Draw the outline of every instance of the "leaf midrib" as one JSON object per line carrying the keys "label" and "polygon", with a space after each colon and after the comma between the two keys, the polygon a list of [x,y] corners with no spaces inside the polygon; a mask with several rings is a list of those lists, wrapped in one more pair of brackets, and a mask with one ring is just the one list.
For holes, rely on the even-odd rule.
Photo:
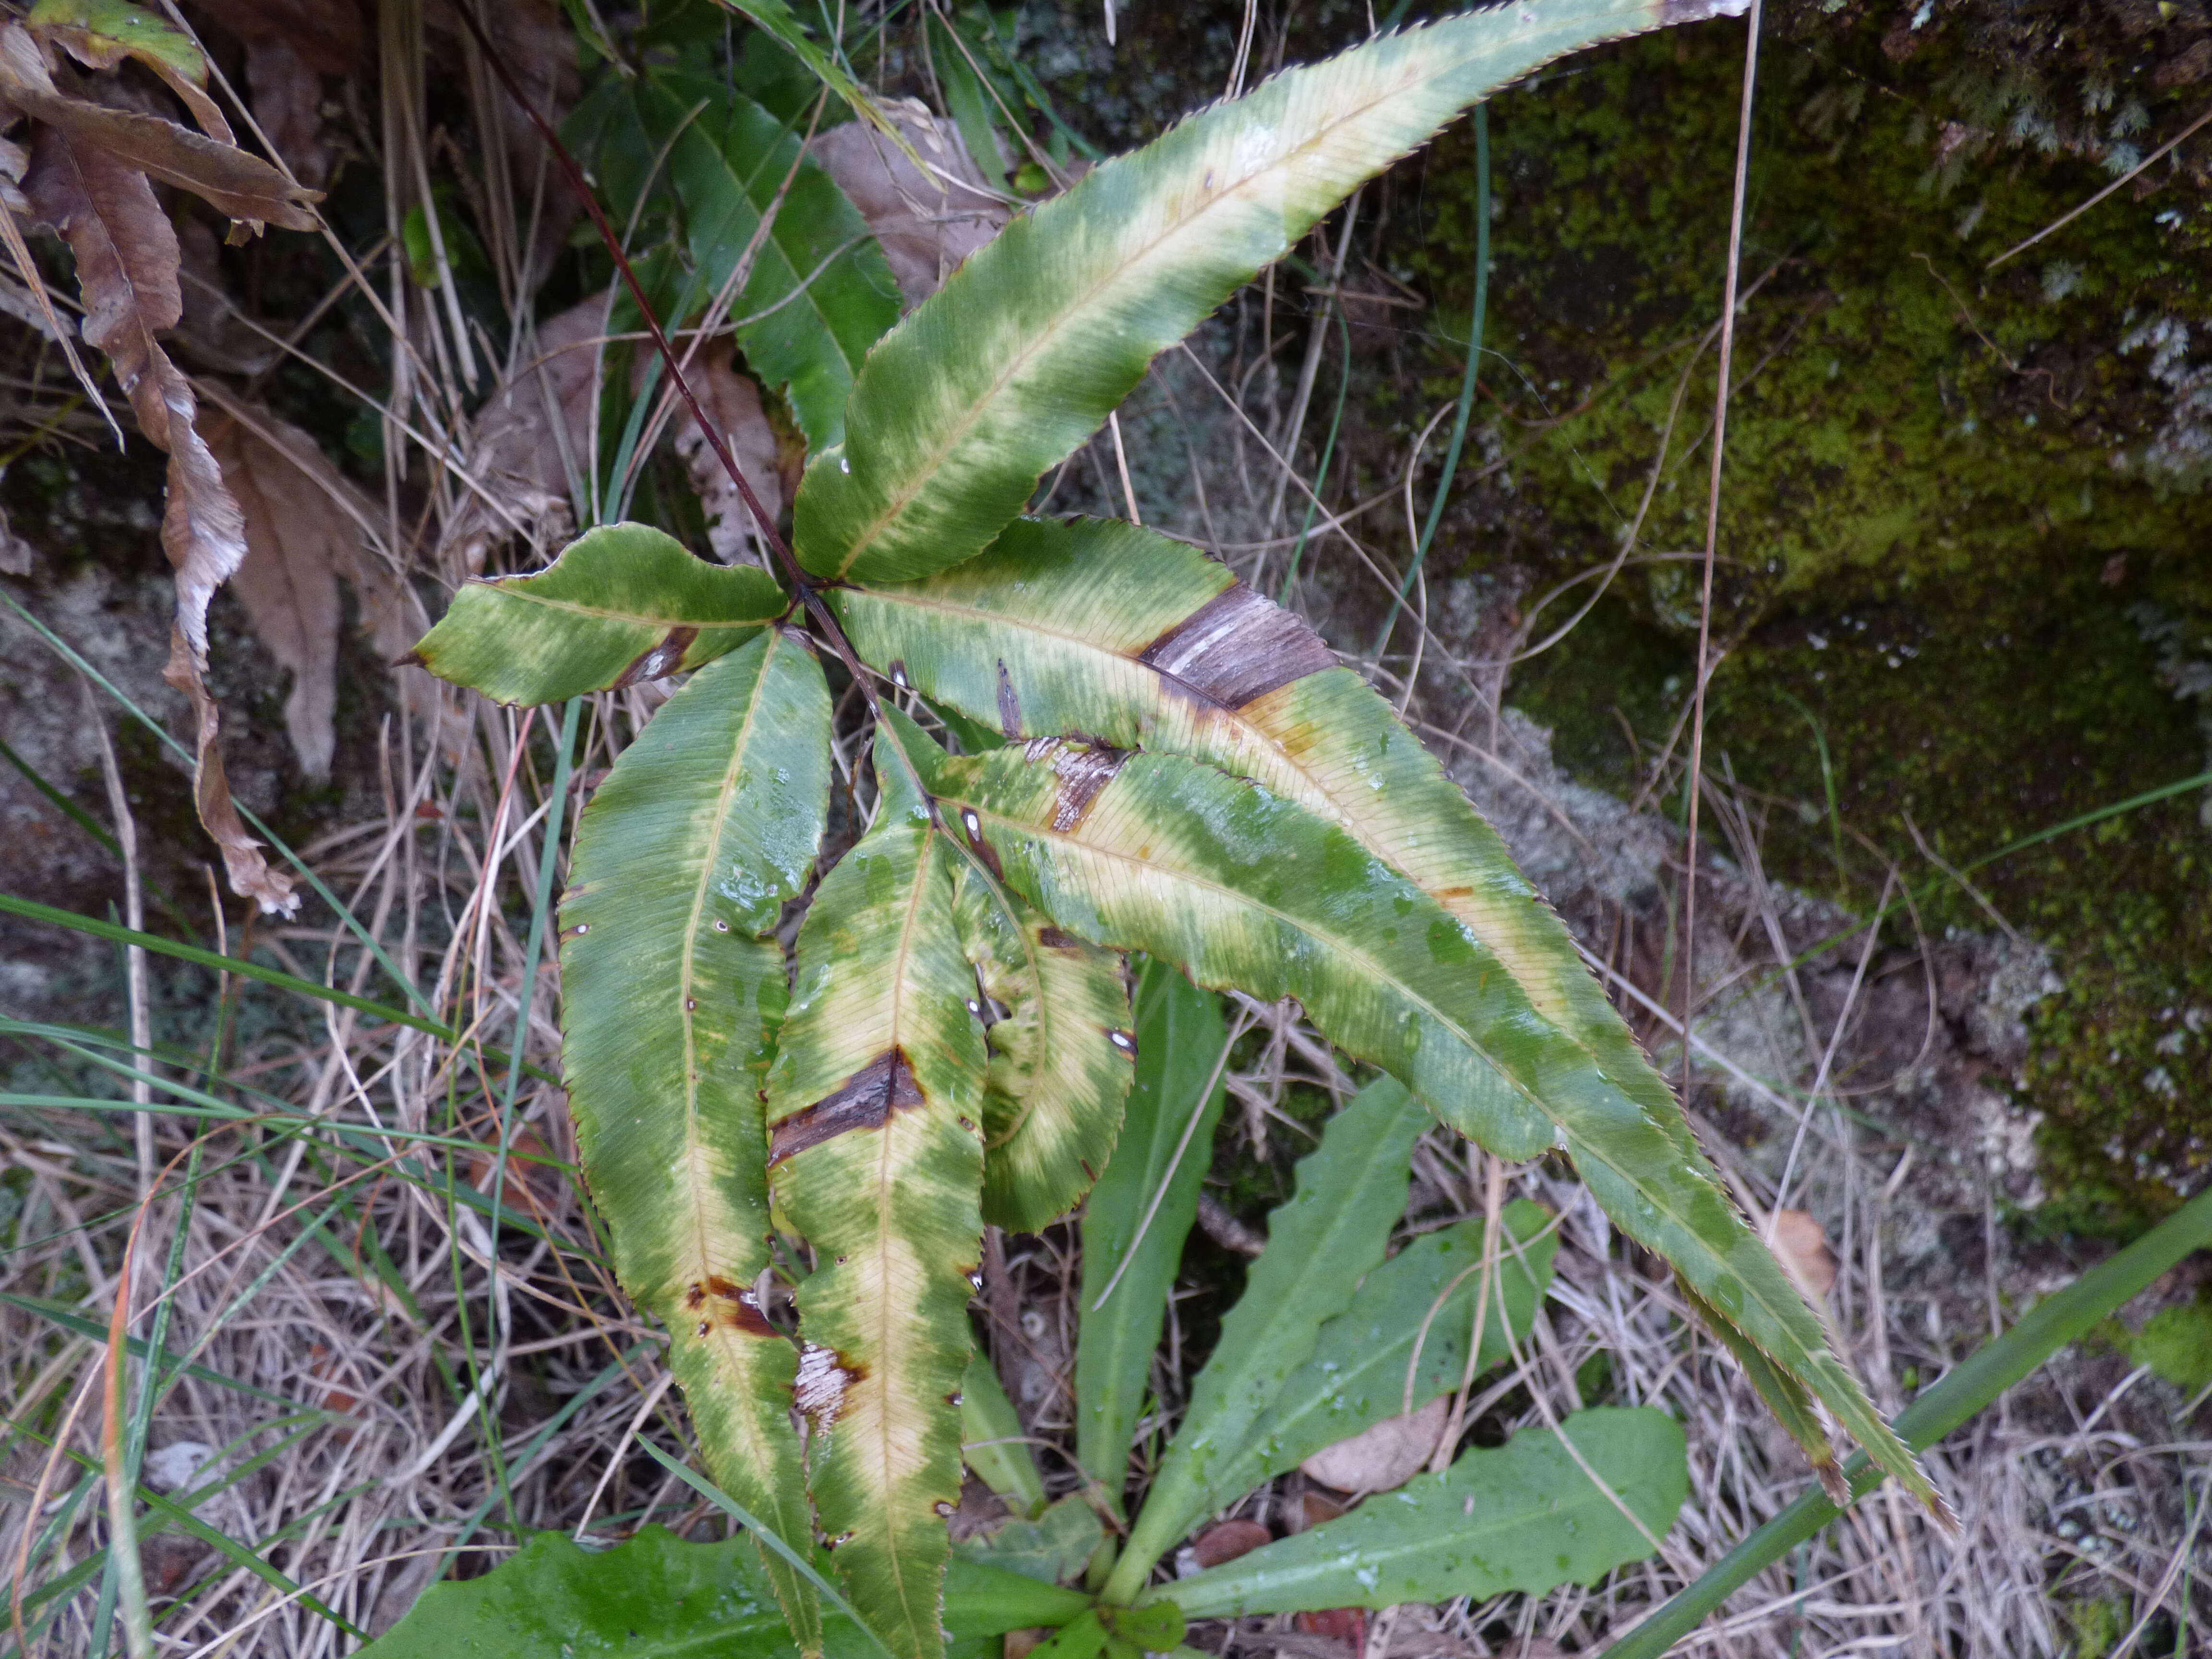
{"label": "leaf midrib", "polygon": [[[926,826],[912,826],[908,831],[915,847],[915,865],[893,964],[890,1038],[895,1054],[903,1054],[906,1011],[915,936],[935,850]],[[877,1282],[879,1290],[891,1284],[890,1241],[897,1230],[891,1224],[898,1187],[891,1164],[896,1136],[893,1117],[889,1113],[878,1139]],[[878,1466],[887,1474],[894,1462],[890,1413],[885,1407],[893,1396],[891,1358],[895,1352],[891,1296],[878,1293],[871,1310],[876,1316],[878,1362],[884,1383],[884,1400],[878,1411]],[[903,1568],[896,1513],[886,1530],[886,1564],[908,1628],[921,1632]],[[886,1095],[896,1084],[896,1058],[886,1073]],[[914,1080],[918,1092],[921,1085],[918,1073]]]}
{"label": "leaf midrib", "polygon": [[949,428],[946,439],[925,455],[927,462],[913,483],[902,487],[854,539],[835,574],[843,578],[891,521],[901,515],[938,475],[946,457],[967,435],[1030,360],[1061,336],[1073,319],[1087,309],[1097,296],[1146,261],[1164,244],[1199,225],[1216,207],[1238,198],[1258,179],[1286,167],[1353,121],[1365,118],[1379,106],[1405,94],[1425,81],[1440,78],[1447,71],[1440,66],[1429,75],[1405,77],[1389,94],[1368,100],[1316,132],[1312,137],[1214,194],[1191,213],[1173,222],[1162,234],[1128,254],[1071,299],[1046,328],[1008,360],[1007,365]]}
{"label": "leaf midrib", "polygon": [[625,611],[545,596],[521,587],[495,580],[483,582],[483,586],[503,597],[596,619],[654,628],[687,627],[702,632],[764,628],[775,620],[780,611],[755,618],[735,620],[703,619]]}

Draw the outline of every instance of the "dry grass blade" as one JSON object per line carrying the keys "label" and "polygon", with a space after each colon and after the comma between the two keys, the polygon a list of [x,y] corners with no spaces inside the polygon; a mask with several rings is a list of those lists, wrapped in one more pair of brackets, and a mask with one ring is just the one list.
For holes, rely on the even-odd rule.
{"label": "dry grass blade", "polygon": [[1010,216],[1002,192],[991,188],[952,124],[939,121],[911,100],[885,104],[885,112],[928,169],[927,173],[893,142],[865,122],[842,124],[813,140],[809,150],[863,215],[890,264],[908,307],[931,295],[963,260],[996,235]]}

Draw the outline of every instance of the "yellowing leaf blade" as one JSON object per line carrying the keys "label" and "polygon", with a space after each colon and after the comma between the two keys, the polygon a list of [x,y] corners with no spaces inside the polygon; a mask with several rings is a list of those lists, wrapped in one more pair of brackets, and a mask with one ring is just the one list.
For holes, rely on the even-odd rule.
{"label": "yellowing leaf blade", "polygon": [[1182,337],[1361,182],[1409,151],[1480,97],[1558,56],[1589,44],[1736,7],[1667,0],[1523,0],[1377,39],[1326,63],[1280,74],[1246,97],[1192,117],[1137,154],[1103,164],[1069,191],[1012,223],[874,349],[853,392],[844,444],[815,458],[796,505],[797,555],[818,575],[866,580],[905,580],[957,563],[981,550],[1020,509],[1045,470],[1086,439],[1136,384],[1152,356]]}
{"label": "yellowing leaf blade", "polygon": [[551,567],[528,575],[473,580],[460,586],[447,615],[417,645],[414,658],[434,674],[506,703],[541,703],[697,668],[736,647],[781,615],[788,605],[774,579],[756,567],[715,567],[696,558],[665,532],[637,523],[600,526],[570,544]]}
{"label": "yellowing leaf blade", "polygon": [[987,1034],[991,1055],[985,1095],[986,1158],[983,1212],[986,1220],[1012,1231],[1036,1231],[1074,1206],[1092,1185],[1113,1150],[1138,1051],[1118,956],[1062,931],[974,864],[963,863],[955,883],[957,924],[993,1019]]}
{"label": "yellowing leaf blade", "polygon": [[942,1650],[942,1582],[950,1546],[944,1519],[957,1503],[962,1471],[959,1391],[973,1343],[965,1311],[981,1252],[984,1050],[980,1024],[969,1007],[974,981],[953,923],[951,850],[878,742],[880,796],[874,826],[824,878],[800,933],[792,1006],[769,1091],[769,1169],[780,1208],[815,1250],[817,1267],[798,1291],[803,1346],[796,1400],[809,1425],[808,1488],[842,1587],[897,1659],[934,1659]]}
{"label": "yellowing leaf blade", "polygon": [[[634,1300],[669,1326],[672,1362],[717,1480],[797,1547],[805,1548],[812,1523],[803,1497],[799,1443],[788,1421],[797,1351],[768,1321],[757,1289],[769,1261],[765,1132],[759,1092],[787,1001],[783,956],[775,932],[784,903],[805,888],[828,810],[830,702],[819,665],[804,642],[772,630],[708,666],[671,699],[622,756],[580,820],[572,884],[562,902],[564,1066],[586,1181],[612,1237],[617,1272]],[[763,1561],[804,1648],[820,1645],[816,1593],[770,1552]]]}

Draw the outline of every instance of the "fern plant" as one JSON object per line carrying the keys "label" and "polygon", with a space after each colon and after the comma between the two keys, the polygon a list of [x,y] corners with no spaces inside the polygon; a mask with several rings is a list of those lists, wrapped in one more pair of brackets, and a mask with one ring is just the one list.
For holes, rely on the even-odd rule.
{"label": "fern plant", "polygon": [[[507,702],[538,703],[682,672],[690,676],[619,760],[583,816],[561,918],[567,1078],[585,1168],[626,1289],[671,1329],[673,1363],[715,1478],[766,1530],[825,1550],[842,1591],[897,1659],[935,1659],[971,1338],[965,1314],[984,1224],[1034,1229],[1079,1202],[1113,1147],[1138,1048],[1118,954],[1136,950],[1206,986],[1292,998],[1339,1048],[1395,1078],[1419,1107],[1505,1158],[1565,1153],[1623,1232],[1662,1255],[1823,1474],[1836,1477],[1821,1409],[1926,1503],[1935,1496],[1700,1151],[1680,1108],[1498,840],[1390,708],[1308,628],[1195,549],[1134,525],[1021,517],[1043,473],[1096,431],[1151,362],[1367,179],[1490,91],[1577,46],[1734,8],[1705,0],[1531,0],[1375,40],[1199,115],[1017,220],[858,359],[849,329],[800,363],[784,333],[761,343],[813,441],[781,573],[708,565],[647,525],[593,529],[539,574],[466,585],[418,653],[435,672]],[[872,808],[856,844],[822,872],[836,769],[826,650],[873,710]],[[1157,1497],[1103,1585],[1106,1605],[1131,1605],[1187,1508]],[[812,1576],[773,1550],[762,1565],[802,1650],[821,1646],[823,1612]],[[777,929],[805,901],[791,963]],[[705,142],[676,180],[713,173]]]}
{"label": "fern plant", "polygon": [[[1683,1431],[1662,1410],[1597,1407],[1476,1450],[1343,1515],[1204,1570],[1148,1586],[1153,1564],[1198,1521],[1322,1450],[1446,1394],[1522,1351],[1550,1282],[1556,1245],[1551,1217],[1526,1200],[1506,1206],[1491,1243],[1480,1217],[1425,1232],[1387,1255],[1407,1198],[1409,1152],[1430,1112],[1395,1079],[1379,1079],[1342,1107],[1297,1171],[1295,1194],[1269,1218],[1267,1242],[1206,1365],[1118,1554],[1102,1547],[1109,1523],[1120,1527],[1131,1443],[1207,1159],[1188,1155],[1193,1136],[1210,1138],[1224,1101],[1217,1060],[1226,1036],[1218,1000],[1157,962],[1140,975],[1133,1004],[1140,1054],[1122,1138],[1093,1193],[1082,1223],[1084,1277],[1077,1323],[1078,1490],[1048,1505],[1045,1480],[991,1364],[978,1353],[961,1383],[963,1451],[970,1468],[1001,1493],[1007,1515],[954,1547],[942,1614],[954,1650],[981,1659],[991,1637],[1026,1626],[1055,1632],[1047,1659],[1122,1659],[1177,1646],[1188,1620],[1543,1593],[1650,1555],[1688,1492]],[[687,1544],[653,1529],[598,1557],[548,1534],[484,1581],[440,1587],[371,1654],[374,1659],[430,1659],[460,1646],[495,1659],[620,1635],[628,1651],[714,1650],[763,1659],[793,1651],[757,1564],[724,1543]],[[833,1612],[824,1641],[841,1652],[857,1644]]]}

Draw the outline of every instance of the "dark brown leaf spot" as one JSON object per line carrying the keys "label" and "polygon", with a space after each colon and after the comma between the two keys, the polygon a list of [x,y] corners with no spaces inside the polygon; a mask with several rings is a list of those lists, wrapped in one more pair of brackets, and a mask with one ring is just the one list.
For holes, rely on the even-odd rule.
{"label": "dark brown leaf spot", "polygon": [[754,1337],[777,1338],[781,1335],[763,1315],[753,1291],[721,1277],[710,1275],[703,1284],[695,1283],[687,1288],[684,1300],[685,1308],[699,1316],[696,1334],[704,1339],[717,1328],[733,1331]]}
{"label": "dark brown leaf spot", "polygon": [[969,848],[989,871],[994,879],[1003,881],[1003,867],[996,853],[982,837],[981,817],[971,807],[959,810],[958,821]]}
{"label": "dark brown leaf spot", "polygon": [[775,1123],[772,1127],[769,1162],[769,1167],[849,1131],[880,1128],[894,1111],[920,1107],[924,1102],[904,1052],[894,1048],[877,1058],[831,1094]]}
{"label": "dark brown leaf spot", "polygon": [[1078,828],[1097,795],[1117,774],[1127,756],[1123,751],[1066,747],[1060,750],[1054,768],[1060,781],[1054,809],[1053,830],[1063,835]]}
{"label": "dark brown leaf spot", "polygon": [[1077,948],[1080,943],[1055,926],[1048,924],[1038,930],[1036,936],[1037,943],[1042,948],[1053,949]]}
{"label": "dark brown leaf spot", "polygon": [[1023,734],[1020,704],[1005,660],[1002,657],[997,663],[997,702],[1002,735],[1010,741],[1018,740]]}
{"label": "dark brown leaf spot", "polygon": [[1334,655],[1304,622],[1240,581],[1223,592],[1155,640],[1138,659],[1189,692],[1225,708],[1237,709],[1289,683],[1335,665]]}
{"label": "dark brown leaf spot", "polygon": [[659,678],[678,671],[685,653],[697,637],[697,629],[681,625],[672,628],[659,641],[633,660],[613,683],[611,689],[620,689],[645,681]]}

